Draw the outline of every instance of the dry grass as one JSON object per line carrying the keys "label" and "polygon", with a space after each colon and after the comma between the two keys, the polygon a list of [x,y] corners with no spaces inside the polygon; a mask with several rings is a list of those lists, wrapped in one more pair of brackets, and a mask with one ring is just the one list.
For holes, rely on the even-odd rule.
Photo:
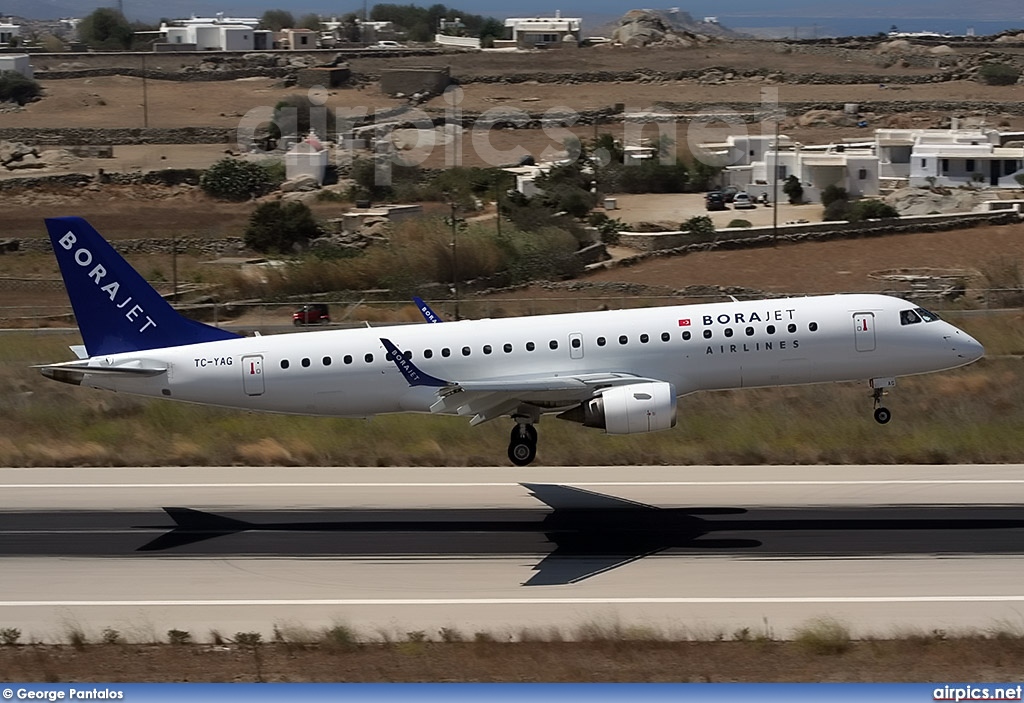
{"label": "dry grass", "polygon": [[791,642],[759,638],[696,640],[685,637],[667,637],[659,632],[601,625],[582,626],[572,637],[560,631],[464,634],[452,628],[367,639],[341,623],[319,631],[295,623],[275,625],[273,643],[255,633],[237,633],[231,641],[217,636],[213,644],[189,643],[185,632],[174,631],[177,644],[156,645],[127,643],[111,635],[92,643],[79,630],[69,645],[16,645],[0,647],[0,679],[30,682],[83,681],[161,682],[165,681],[388,682],[712,682],[886,681],[1017,680],[1024,658],[1024,641],[1017,632],[969,633],[954,638],[943,632],[911,633],[899,638],[852,641],[844,626],[833,621],[817,621],[800,628]]}

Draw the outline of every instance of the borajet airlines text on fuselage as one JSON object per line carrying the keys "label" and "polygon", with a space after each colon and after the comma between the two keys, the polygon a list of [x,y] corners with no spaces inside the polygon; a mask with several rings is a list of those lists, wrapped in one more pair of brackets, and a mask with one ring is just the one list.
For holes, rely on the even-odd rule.
{"label": "borajet airlines text on fuselage", "polygon": [[[133,299],[130,295],[118,303],[117,296],[120,284],[117,280],[104,284],[103,280],[107,275],[107,269],[101,264],[93,265],[93,255],[91,251],[83,247],[76,248],[72,255],[76,264],[84,269],[92,266],[87,275],[106,294],[117,309],[122,310],[126,309],[125,318],[130,321],[138,321],[141,325],[138,332],[146,332],[149,328],[158,326],[156,322],[146,314],[142,307],[136,304],[128,307]],[[76,235],[69,230],[58,242],[65,251],[72,251],[77,240]]]}
{"label": "borajet airlines text on fuselage", "polygon": [[761,312],[755,311],[748,313],[723,313],[716,316],[704,315],[702,321],[705,326],[710,326],[716,323],[723,325],[730,324],[744,324],[758,322],[785,321],[793,321],[795,309],[777,309]]}

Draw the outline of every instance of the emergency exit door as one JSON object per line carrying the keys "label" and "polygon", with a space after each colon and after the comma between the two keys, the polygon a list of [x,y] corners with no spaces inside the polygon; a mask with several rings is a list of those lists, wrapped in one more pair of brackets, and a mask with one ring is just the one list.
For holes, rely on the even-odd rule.
{"label": "emergency exit door", "polygon": [[243,379],[243,385],[245,393],[250,396],[262,395],[265,389],[263,371],[263,358],[260,354],[242,357]]}
{"label": "emergency exit door", "polygon": [[855,337],[855,347],[858,352],[869,352],[875,350],[876,342],[874,313],[854,313]]}

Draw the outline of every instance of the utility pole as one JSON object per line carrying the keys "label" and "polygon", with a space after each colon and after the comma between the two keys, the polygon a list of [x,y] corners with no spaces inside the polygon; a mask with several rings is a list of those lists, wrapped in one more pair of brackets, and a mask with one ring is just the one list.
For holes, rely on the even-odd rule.
{"label": "utility pole", "polygon": [[775,122],[774,145],[774,154],[773,193],[772,199],[773,215],[773,227],[772,242],[774,248],[777,244],[778,208],[779,208],[778,195],[779,167],[779,131],[780,119],[777,114]]}
{"label": "utility pole", "polygon": [[143,52],[140,57],[141,59],[142,77],[143,99],[144,123],[144,127],[148,129],[148,92],[146,72],[146,56]]}
{"label": "utility pole", "polygon": [[454,315],[455,321],[460,321],[459,300],[459,284],[458,269],[457,246],[457,204],[453,196],[449,201],[450,209],[451,237],[452,257],[452,291],[454,299]]}

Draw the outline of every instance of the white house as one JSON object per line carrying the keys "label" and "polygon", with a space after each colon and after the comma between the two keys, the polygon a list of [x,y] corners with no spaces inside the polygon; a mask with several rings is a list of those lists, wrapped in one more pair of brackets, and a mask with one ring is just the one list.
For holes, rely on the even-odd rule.
{"label": "white house", "polygon": [[32,80],[34,73],[33,68],[30,63],[30,57],[26,54],[6,54],[0,56],[0,71],[15,71]]}
{"label": "white house", "polygon": [[255,29],[259,23],[259,18],[239,18],[225,17],[221,12],[215,18],[203,18],[193,17],[183,20],[175,20],[173,25],[162,24],[159,31],[165,35],[168,44],[194,45],[197,51],[248,51],[272,48],[272,31]]}
{"label": "white house", "polygon": [[558,11],[555,17],[509,18],[505,20],[505,26],[512,29],[512,39],[518,49],[526,49],[569,46],[578,46],[581,40],[582,18],[562,18]]}
{"label": "white house", "polygon": [[799,179],[804,189],[804,200],[810,202],[818,201],[822,190],[832,185],[844,188],[851,196],[858,197],[878,195],[880,191],[879,178],[879,161],[869,144],[838,144],[807,146],[793,142],[788,136],[780,135],[777,149],[773,135],[728,136],[725,142],[702,144],[703,156],[715,165],[722,166],[723,185],[732,185],[745,190],[755,197],[765,194],[776,200],[775,188],[778,183],[780,199],[782,184],[791,174]]}
{"label": "white house", "polygon": [[21,26],[0,21],[0,45],[9,45],[12,41],[14,39],[20,36],[20,32]]}

